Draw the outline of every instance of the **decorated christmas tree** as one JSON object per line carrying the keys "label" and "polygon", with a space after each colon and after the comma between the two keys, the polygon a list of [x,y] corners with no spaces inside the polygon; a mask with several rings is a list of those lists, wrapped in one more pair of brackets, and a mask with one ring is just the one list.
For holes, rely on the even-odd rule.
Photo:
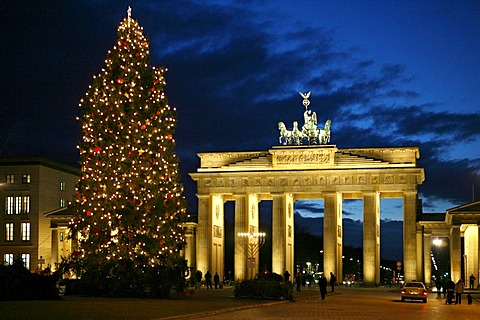
{"label": "decorated christmas tree", "polygon": [[173,135],[176,124],[176,110],[168,104],[164,89],[165,84],[164,73],[166,69],[150,67],[149,41],[137,21],[131,18],[131,8],[118,29],[118,40],[107,55],[104,68],[94,79],[80,104],[82,115],[79,119],[83,137],[78,147],[80,152],[81,176],[74,201],[75,215],[71,222],[72,237],[76,238],[78,245],[69,263],[75,267],[84,284],[94,292],[112,295],[161,296],[174,287],[181,291],[185,264],[179,252],[185,247],[185,238],[180,224],[186,212],[185,200],[183,196]]}

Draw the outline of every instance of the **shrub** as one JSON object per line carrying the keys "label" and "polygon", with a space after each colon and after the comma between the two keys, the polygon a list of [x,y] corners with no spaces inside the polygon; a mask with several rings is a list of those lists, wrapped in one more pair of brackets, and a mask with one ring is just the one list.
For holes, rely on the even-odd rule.
{"label": "shrub", "polygon": [[0,301],[25,300],[49,300],[60,299],[60,298],[56,284],[58,277],[57,275],[44,275],[31,273],[29,270],[24,267],[22,261],[15,261],[14,265],[0,265]]}
{"label": "shrub", "polygon": [[293,300],[293,283],[283,281],[283,277],[277,274],[268,274],[270,275],[259,276],[255,279],[251,280],[245,280],[236,283],[234,291],[235,297],[242,297],[258,299],[280,299]]}

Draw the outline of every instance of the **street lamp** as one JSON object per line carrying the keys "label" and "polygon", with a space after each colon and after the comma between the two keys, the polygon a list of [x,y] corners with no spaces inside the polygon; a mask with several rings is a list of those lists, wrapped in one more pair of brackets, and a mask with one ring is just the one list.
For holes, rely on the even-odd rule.
{"label": "street lamp", "polygon": [[[266,233],[259,232],[251,233],[243,233],[241,232],[236,235],[240,238],[239,244],[243,249],[247,256],[247,266],[248,270],[253,270],[256,266],[256,256],[260,249],[265,243],[266,239]],[[250,277],[254,277],[253,276],[255,272],[251,273]]]}

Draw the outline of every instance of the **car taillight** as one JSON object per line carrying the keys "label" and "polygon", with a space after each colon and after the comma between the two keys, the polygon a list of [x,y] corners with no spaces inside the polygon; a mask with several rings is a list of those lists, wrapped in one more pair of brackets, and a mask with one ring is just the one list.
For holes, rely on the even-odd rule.
{"label": "car taillight", "polygon": [[425,290],[423,293],[424,296],[427,296],[428,294],[427,290],[426,292]]}

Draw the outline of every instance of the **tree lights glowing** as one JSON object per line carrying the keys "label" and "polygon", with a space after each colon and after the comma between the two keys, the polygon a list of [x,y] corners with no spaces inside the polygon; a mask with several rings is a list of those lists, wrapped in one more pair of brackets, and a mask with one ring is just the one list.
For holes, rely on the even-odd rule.
{"label": "tree lights glowing", "polygon": [[129,13],[118,28],[118,39],[112,50],[108,52],[104,68],[94,79],[80,104],[82,115],[79,119],[84,137],[79,144],[80,159],[82,176],[78,185],[75,200],[76,213],[70,224],[73,235],[78,235],[79,247],[73,254],[85,261],[101,263],[105,261],[130,261],[135,268],[145,268],[158,266],[179,258],[185,243],[184,234],[179,224],[186,212],[178,168],[178,160],[174,152],[175,142],[173,135],[176,124],[176,110],[168,104],[164,91],[165,81],[163,74],[167,69],[150,67],[149,43],[137,21],[131,18]]}

